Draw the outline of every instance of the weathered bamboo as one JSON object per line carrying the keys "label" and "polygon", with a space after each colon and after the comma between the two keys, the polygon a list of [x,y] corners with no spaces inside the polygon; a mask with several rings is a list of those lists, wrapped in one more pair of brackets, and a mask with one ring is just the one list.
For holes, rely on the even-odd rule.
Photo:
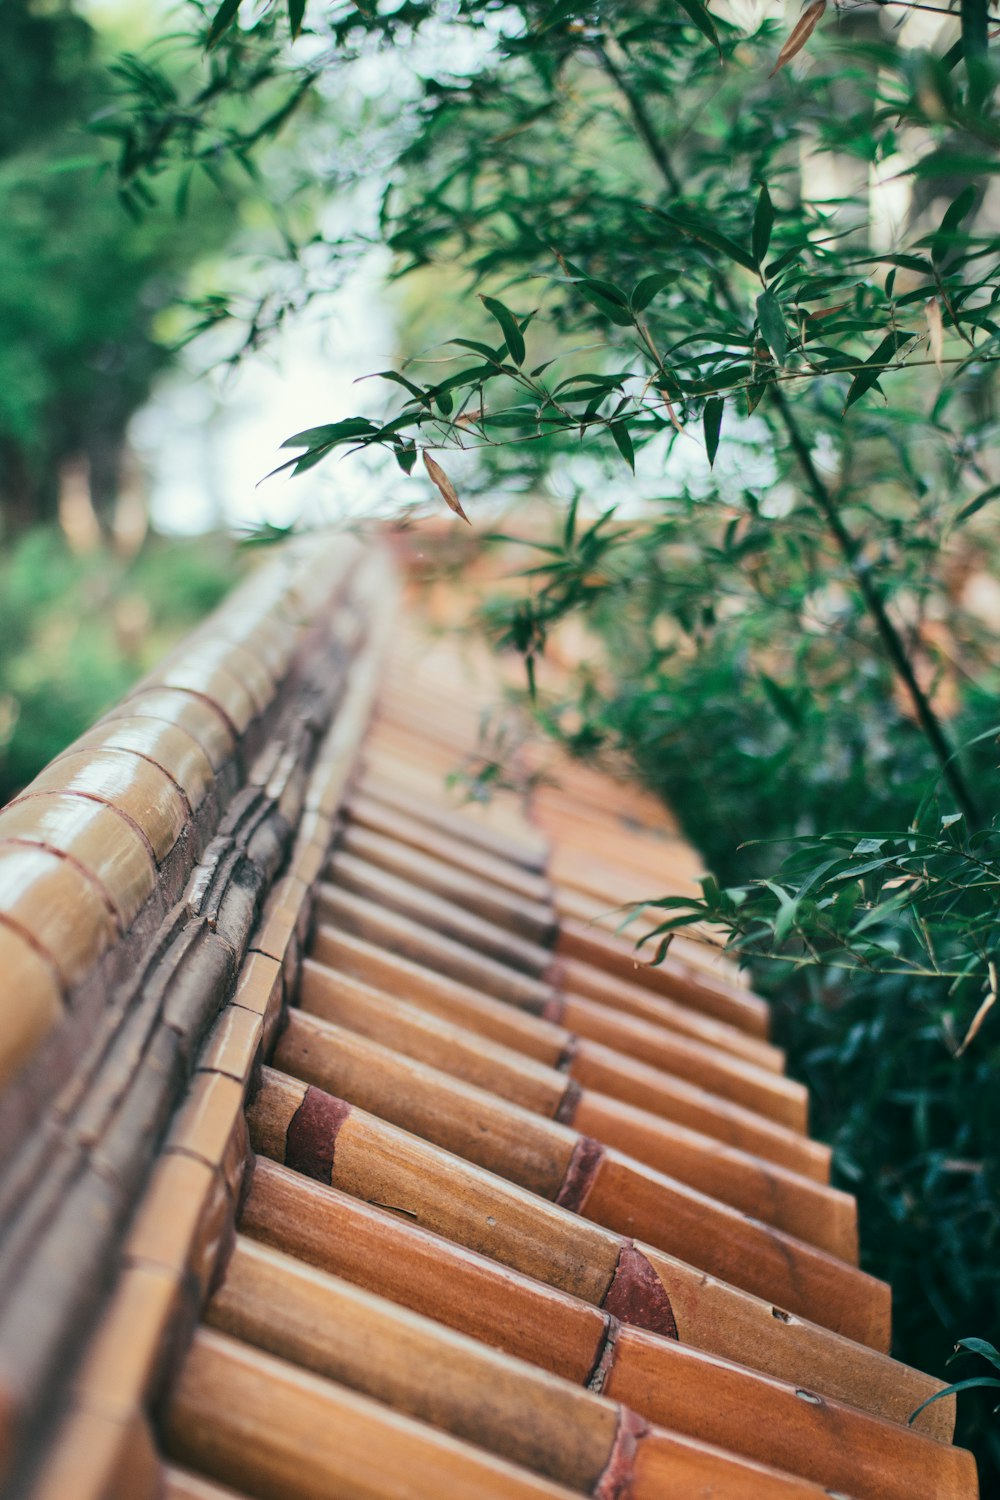
{"label": "weathered bamboo", "polygon": [[766,1037],[768,1026],[767,1006],[763,1000],[706,972],[667,957],[658,967],[638,961],[630,940],[569,918],[561,922],[556,945],[557,955],[579,959],[631,979],[655,993],[686,1002],[719,1019],[741,1027],[758,1037]]}
{"label": "weathered bamboo", "polygon": [[458,888],[449,898],[425,889],[419,865],[406,879],[348,853],[336,852],[326,869],[328,883],[401,915],[495,960],[540,978],[548,976],[566,990],[575,991],[574,978],[581,978],[584,993],[616,1009],[735,1053],[752,1063],[780,1073],[782,1057],[778,1050],[728,1023],[716,1022],[695,1010],[635,985],[608,977],[607,972],[574,961],[559,961],[554,967],[549,950],[511,934],[509,928],[468,909],[468,901]]}
{"label": "weathered bamboo", "polygon": [[[18,1149],[0,1174],[0,1210],[13,1224],[0,1240],[0,1478],[20,1500],[421,1500],[429,1494],[703,1500],[973,1498],[973,1461],[950,1447],[953,1399],[905,1418],[941,1384],[888,1358],[888,1289],[856,1270],[855,1202],[828,1185],[829,1151],[805,1137],[805,1094],[766,1037],[767,1010],[724,955],[682,937],[657,969],[637,962],[632,943],[656,918],[639,912],[623,937],[612,907],[694,884],[701,865],[654,798],[554,755],[555,789],[531,744],[514,751],[510,787],[471,807],[442,778],[474,744],[493,676],[483,651],[389,624],[392,586],[380,557],[310,545],[264,571],[0,815],[0,959],[18,1000],[0,1039],[0,1134]],[[456,693],[465,656],[481,679]]]}
{"label": "weathered bamboo", "polygon": [[468,872],[460,872],[447,862],[428,855],[421,855],[398,841],[350,823],[344,830],[341,843],[345,851],[403,878],[416,882],[448,900],[462,902],[473,912],[492,922],[497,922],[531,941],[548,945],[555,937],[555,916],[547,905],[528,900]]}
{"label": "weathered bamboo", "polygon": [[[397,1209],[360,1200],[262,1157],[258,1159],[240,1226],[244,1232],[436,1320],[582,1384],[592,1377],[611,1329],[608,1316],[591,1304],[433,1232]],[[703,1279],[692,1273],[690,1295],[682,1270],[662,1265],[669,1295],[676,1283],[685,1310],[676,1323],[676,1337],[653,1333],[667,1360],[676,1346],[691,1352],[695,1363],[729,1355],[748,1376],[762,1370],[782,1381],[786,1389],[821,1393],[823,1400],[811,1404],[820,1413],[833,1401],[831,1442],[840,1442],[839,1401],[905,1426],[908,1413],[941,1387],[939,1383],[870,1349],[790,1317],[774,1318],[769,1305],[733,1291],[697,1301],[697,1287]],[[953,1401],[940,1401],[921,1412],[916,1429],[948,1442],[953,1424]],[[631,1329],[643,1318],[642,1308],[624,1302],[616,1308]],[[698,1375],[686,1373],[695,1412],[698,1404]],[[703,1353],[697,1346],[702,1337],[714,1353]],[[629,1403],[642,1409],[637,1393],[632,1389]]]}
{"label": "weathered bamboo", "polygon": [[554,974],[562,988],[571,994],[596,1001],[614,1010],[682,1033],[734,1054],[759,1067],[780,1073],[784,1071],[784,1056],[780,1049],[727,1023],[717,1021],[660,994],[656,994],[626,978],[578,960],[560,959]]}
{"label": "weathered bamboo", "polygon": [[459,904],[424,888],[422,882],[402,878],[339,849],[328,863],[325,879],[339,890],[347,890],[376,903],[384,910],[394,911],[497,962],[541,979],[550,967],[552,955],[547,948],[519,936],[511,930],[469,910],[465,904]]}
{"label": "weathered bamboo", "polygon": [[407,1418],[378,1403],[216,1333],[202,1329],[195,1338],[165,1414],[165,1440],[171,1457],[224,1483],[242,1488],[265,1500],[401,1500],[423,1500],[430,1494],[458,1494],[479,1500],[568,1500],[572,1492]]}
{"label": "weathered bamboo", "polygon": [[[206,1313],[209,1325],[389,1405],[400,1411],[585,1493],[592,1493],[606,1470],[623,1416],[621,1408],[588,1388],[561,1379],[326,1274],[251,1241],[240,1241]],[[752,1385],[754,1397],[767,1399],[767,1383],[700,1361],[697,1372],[729,1373],[733,1389],[714,1417],[723,1448],[748,1457],[748,1448],[771,1450],[757,1462],[772,1463],[777,1450],[781,1468],[805,1478],[809,1472],[824,1485],[849,1483],[860,1500],[909,1500],[913,1479],[934,1474],[941,1499],[960,1494],[970,1457],[924,1439],[913,1444],[899,1428],[842,1410],[837,1446],[830,1442],[829,1423],[798,1422],[797,1442],[785,1443],[774,1429],[763,1438],[740,1402]],[[605,1347],[600,1367],[611,1367],[611,1380],[643,1397],[642,1382],[658,1391],[664,1349],[677,1358],[677,1346],[613,1325],[613,1342]],[[866,1439],[863,1464],[842,1456],[851,1435]],[[791,1424],[807,1404],[793,1395],[782,1404],[781,1416]],[[887,1478],[879,1461],[889,1458],[902,1465]],[[654,1434],[663,1448],[673,1445],[668,1429]],[[755,1476],[762,1495],[771,1492],[767,1475]],[[702,1442],[692,1427],[689,1419],[683,1436]]]}
{"label": "weathered bamboo", "polygon": [[352,822],[382,834],[387,834],[409,847],[447,862],[480,878],[488,880],[517,895],[535,902],[547,903],[551,887],[546,879],[464,840],[387,806],[373,797],[362,792],[353,796],[347,806],[347,815]]}
{"label": "weathered bamboo", "polygon": [[[524,1108],[561,1121],[705,1193],[848,1260],[856,1260],[856,1206],[851,1196],[820,1185],[606,1096],[582,1090],[562,1071],[544,1066],[345,975],[338,976],[307,959],[301,974],[299,1000],[303,1010],[491,1092]],[[303,1027],[304,1022],[293,1013],[289,1030]]]}
{"label": "weathered bamboo", "polygon": [[805,1131],[808,1098],[802,1085],[700,1042],[578,996],[555,994],[550,987],[490,959],[484,959],[474,950],[426,929],[422,925],[336,887],[321,884],[316,899],[317,921],[355,934],[457,982],[557,1022],[575,1034],[600,1043],[710,1091],[793,1131]]}
{"label": "weathered bamboo", "polygon": [[[564,1289],[586,1295],[573,1280],[582,1270],[570,1264],[589,1247],[594,1260],[583,1275],[591,1292],[617,1258],[621,1242],[589,1221],[634,1221],[654,1242],[667,1240],[682,1259],[691,1252],[707,1273],[728,1278],[745,1290],[777,1298],[790,1310],[875,1348],[886,1348],[889,1289],[845,1264],[742,1217],[610,1151],[594,1157],[583,1139],[464,1086],[452,1085],[450,1108],[436,1110],[433,1089],[419,1066],[405,1061],[381,1072],[375,1086],[380,1106],[394,1111],[403,1079],[415,1089],[398,1107],[408,1124],[431,1131],[442,1145],[431,1144],[321,1090],[268,1070],[250,1113],[255,1149],[296,1164],[302,1122],[316,1117],[316,1139],[303,1161],[318,1162],[321,1179],[368,1197],[388,1190],[402,1197],[377,1199],[402,1204],[423,1222]],[[549,1200],[571,1201],[589,1216],[582,1219]],[[466,1163],[448,1149],[449,1144],[474,1154],[475,1164]],[[367,1089],[362,1064],[353,1080],[359,1094]],[[518,1175],[515,1183],[491,1174],[505,1169]],[[352,1072],[344,1039],[344,1076]],[[711,1219],[717,1227],[717,1238],[704,1231]],[[400,1173],[420,1178],[401,1183]],[[495,1124],[495,1136],[482,1128]]]}
{"label": "weathered bamboo", "polygon": [[600,1044],[580,1038],[564,1027],[506,1004],[345,931],[331,927],[319,927],[311,950],[319,962],[333,971],[349,974],[382,990],[401,993],[422,1007],[534,1058],[565,1069],[578,1083],[627,1102],[633,1100],[644,1109],[821,1182],[828,1181],[830,1149],[706,1090]]}

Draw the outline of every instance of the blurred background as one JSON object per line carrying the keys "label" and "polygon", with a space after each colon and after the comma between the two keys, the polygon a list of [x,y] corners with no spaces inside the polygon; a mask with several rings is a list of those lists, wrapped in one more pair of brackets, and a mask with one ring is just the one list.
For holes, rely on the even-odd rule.
{"label": "blurred background", "polygon": [[[394,501],[383,476],[343,465],[335,478],[291,486],[285,476],[266,482],[285,437],[354,399],[352,380],[392,358],[395,312],[381,291],[383,256],[354,250],[317,308],[269,332],[267,346],[231,361],[241,342],[211,330],[218,288],[243,313],[275,294],[275,272],[288,248],[287,234],[251,179],[169,183],[165,212],[140,212],[122,203],[102,122],[131,82],[127,61],[156,46],[167,74],[184,70],[169,41],[178,8],[129,0],[6,0],[0,55],[0,804],[7,800],[218,600],[248,561],[240,539],[249,530],[341,518]],[[336,220],[356,217],[358,203],[318,192],[297,215],[313,234],[336,235]],[[291,178],[289,157],[275,149],[265,170]],[[333,131],[336,109],[315,109],[315,130]],[[376,178],[363,211],[371,217],[380,189]],[[303,301],[296,271],[288,306]]]}

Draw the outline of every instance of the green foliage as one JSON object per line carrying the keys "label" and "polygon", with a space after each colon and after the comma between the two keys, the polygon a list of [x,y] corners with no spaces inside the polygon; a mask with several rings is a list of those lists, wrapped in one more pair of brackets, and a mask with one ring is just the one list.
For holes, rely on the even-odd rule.
{"label": "green foliage", "polygon": [[233,584],[232,544],[213,538],[181,543],[154,539],[128,564],[103,551],[81,557],[73,553],[56,530],[38,527],[7,546],[0,558],[0,638],[5,644],[0,661],[0,805],[18,792],[42,767],[125,693],[138,676],[160,659],[172,643],[212,608]]}
{"label": "green foliage", "polygon": [[46,8],[13,0],[4,7],[0,84],[0,320],[0,534],[55,515],[60,466],[66,459],[87,459],[96,506],[103,510],[116,499],[119,466],[126,425],[170,355],[155,329],[157,314],[175,298],[185,274],[197,257],[221,242],[229,217],[214,190],[183,223],[162,220],[135,225],[124,216],[113,178],[100,170],[104,153],[85,125],[106,98],[108,82],[97,33],[67,7]]}
{"label": "green foliage", "polygon": [[[963,1390],[975,1388],[1000,1388],[1000,1380],[994,1377],[979,1375],[950,1385],[927,1400],[911,1414],[910,1423],[927,1406],[935,1401]],[[953,1360],[965,1352],[979,1354],[995,1368],[1000,1370],[1000,1351],[986,1341],[976,1338],[966,1338],[958,1341]]]}

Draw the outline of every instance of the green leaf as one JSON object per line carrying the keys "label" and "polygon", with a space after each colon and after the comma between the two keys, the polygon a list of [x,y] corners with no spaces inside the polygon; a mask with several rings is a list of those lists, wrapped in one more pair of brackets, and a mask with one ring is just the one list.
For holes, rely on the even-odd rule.
{"label": "green leaf", "polygon": [[635,471],[635,460],[633,443],[627,427],[623,422],[611,423],[608,429],[619,451],[634,474]]}
{"label": "green leaf", "polygon": [[296,39],[300,33],[306,6],[306,0],[287,0],[289,21],[292,39]]}
{"label": "green leaf", "polygon": [[211,23],[206,40],[206,48],[213,48],[233,23],[239,11],[242,0],[223,0]]}
{"label": "green leaf", "polygon": [[776,362],[780,365],[784,363],[788,350],[787,332],[780,303],[774,293],[768,288],[757,299],[757,307],[758,321],[761,333]]}
{"label": "green leaf", "polygon": [[994,485],[983,491],[961,509],[956,516],[956,522],[964,521],[976,513],[992,500],[1000,496],[1000,485]]}
{"label": "green leaf", "polygon": [[396,371],[388,370],[374,373],[368,376],[360,377],[360,380],[375,379],[383,379],[398,384],[408,391],[416,399],[426,404],[427,398],[425,390],[418,386]]}
{"label": "green leaf", "polygon": [[[803,719],[800,702],[796,695],[781,683],[762,671],[759,675],[766,694],[779,716],[794,730],[801,731]],[[800,898],[806,887],[799,891]]]}
{"label": "green leaf", "polygon": [[747,403],[748,415],[752,415],[760,403],[767,391],[770,382],[766,380],[756,380],[749,383],[745,388],[745,392]]}
{"label": "green leaf", "polygon": [[301,431],[283,442],[281,448],[324,448],[378,431],[377,427],[368,419],[355,417],[343,420],[337,423],[324,425]]}
{"label": "green leaf", "polygon": [[798,901],[790,896],[782,887],[771,881],[765,880],[761,882],[777,899],[779,911],[774,923],[773,935],[776,946],[785,940],[795,925],[798,914]]}
{"label": "green leaf", "polygon": [[855,376],[850,386],[845,404],[845,411],[876,384],[883,372],[883,367],[892,360],[900,347],[909,342],[911,336],[894,331],[883,340],[865,362],[864,366]]}
{"label": "green leaf", "polygon": [[670,212],[654,209],[656,215],[665,220],[681,233],[687,235],[712,248],[750,271],[756,271],[757,267],[754,257],[728,236],[703,221],[684,206],[678,205]]}
{"label": "green leaf", "polygon": [[630,300],[633,310],[637,312],[643,311],[659,292],[676,282],[677,278],[674,273],[657,273],[646,276],[639,281],[633,291]]}
{"label": "green leaf", "polygon": [[974,1337],[969,1337],[958,1340],[956,1346],[956,1353],[952,1358],[957,1357],[958,1351],[962,1350],[977,1354],[984,1358],[1000,1371],[1000,1351],[993,1345],[985,1340]]}
{"label": "green leaf", "polygon": [[931,243],[931,258],[935,265],[939,265],[958,237],[959,226],[974,206],[977,196],[977,188],[970,183],[959,193],[943,216],[940,227],[933,237]]}
{"label": "green leaf", "polygon": [[608,301],[623,308],[628,308],[628,299],[623,290],[614,283],[601,279],[585,277],[580,281],[588,290],[601,295]]}
{"label": "green leaf", "polygon": [[701,0],[677,0],[681,7],[688,15],[696,27],[719,50],[719,40],[711,17]]}
{"label": "green leaf", "polygon": [[499,300],[488,296],[481,296],[482,303],[501,327],[509,353],[519,368],[524,362],[526,350],[524,339],[516,318],[512,312]]}
{"label": "green leaf", "polygon": [[918,1415],[931,1404],[939,1400],[967,1389],[987,1387],[988,1388],[1000,1388],[1000,1380],[990,1377],[973,1377],[948,1386],[937,1392],[919,1405],[908,1417],[908,1424],[912,1425]]}
{"label": "green leaf", "polygon": [[614,323],[619,326],[634,327],[634,319],[623,293],[619,293],[617,298],[613,299],[607,296],[604,290],[608,284],[590,280],[582,280],[576,284],[586,299]]}
{"label": "green leaf", "polygon": [[725,404],[724,397],[713,397],[706,402],[703,413],[703,427],[709,466],[713,467],[719,444],[722,420]]}
{"label": "green leaf", "polygon": [[984,102],[990,90],[990,80],[988,60],[988,0],[961,0],[961,31],[962,47],[969,84],[969,102],[973,108],[979,108]]}
{"label": "green leaf", "polygon": [[1000,159],[993,155],[955,150],[944,147],[932,151],[921,157],[912,168],[908,169],[910,174],[919,178],[975,177],[985,173],[1000,173]]}
{"label": "green leaf", "polygon": [[486,358],[499,363],[505,346],[501,345],[498,349],[480,342],[461,338],[454,338],[446,341],[447,344],[459,346],[480,354]]}
{"label": "green leaf", "polygon": [[753,222],[751,246],[754,259],[758,268],[762,267],[770,242],[774,219],[773,205],[766,185],[762,185],[759,193]]}

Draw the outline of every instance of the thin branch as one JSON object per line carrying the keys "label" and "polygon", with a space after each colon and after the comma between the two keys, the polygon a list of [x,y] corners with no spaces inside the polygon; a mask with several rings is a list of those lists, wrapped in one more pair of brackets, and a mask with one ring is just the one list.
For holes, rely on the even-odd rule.
{"label": "thin branch", "polygon": [[[809,445],[781,389],[774,390],[773,401],[805,478],[807,487],[847,563],[892,666],[910,696],[921,728],[940,767],[941,775],[970,827],[980,827],[983,817],[930,700],[919,683],[901,637],[889,615],[881,595],[861,558],[861,545],[844,524],[832,493],[816,467]],[[671,194],[682,197],[681,182],[640,98],[602,43],[596,47],[597,57],[627,103],[637,129]],[[743,314],[727,276],[716,268],[712,278],[727,307],[739,317]]]}

